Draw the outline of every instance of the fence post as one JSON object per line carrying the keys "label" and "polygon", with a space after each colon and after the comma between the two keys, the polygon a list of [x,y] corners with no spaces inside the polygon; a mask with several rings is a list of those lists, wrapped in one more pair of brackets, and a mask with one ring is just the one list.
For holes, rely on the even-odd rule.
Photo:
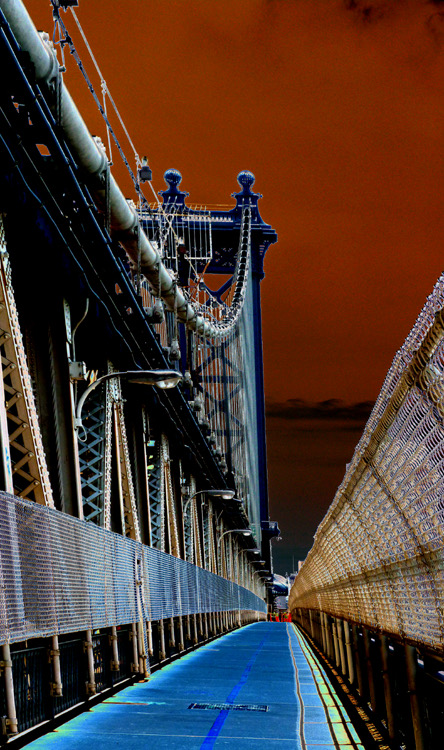
{"label": "fence post", "polygon": [[345,655],[344,647],[343,632],[342,621],[340,618],[336,618],[336,626],[338,641],[339,650],[340,658],[340,667],[343,674],[345,677],[347,674],[347,669]]}
{"label": "fence post", "polygon": [[165,643],[165,639],[164,626],[163,619],[159,619],[159,626],[160,646],[160,650],[159,655],[161,660],[164,660],[166,657]]}
{"label": "fence post", "polygon": [[390,739],[394,741],[396,733],[396,727],[393,700],[393,696],[390,675],[389,653],[388,646],[388,639],[386,635],[382,634],[380,636],[380,644],[384,692],[387,720],[387,726]]}
{"label": "fence post", "polygon": [[92,630],[88,629],[86,632],[86,638],[84,642],[84,649],[87,655],[88,678],[87,689],[87,695],[95,695],[96,693],[95,673],[94,656],[92,637]]}
{"label": "fence post", "polygon": [[355,674],[353,658],[353,653],[351,641],[350,628],[348,621],[344,620],[343,622],[345,638],[345,646],[347,659],[348,671],[348,677],[350,684],[354,684],[355,680]]}
{"label": "fence post", "polygon": [[51,648],[49,653],[50,661],[52,661],[53,671],[53,677],[54,679],[51,685],[50,695],[54,697],[58,697],[62,696],[61,668],[60,667],[60,653],[58,640],[58,636],[54,635],[52,638]]}
{"label": "fence post", "polygon": [[425,743],[422,719],[421,708],[418,693],[417,664],[416,653],[416,647],[406,644],[405,651],[407,678],[408,690],[410,698],[410,705],[413,724],[415,743],[415,750],[425,750]]}
{"label": "fence post", "polygon": [[370,649],[370,638],[368,630],[364,626],[363,632],[366,662],[366,673],[368,684],[370,696],[370,702],[372,707],[375,712],[378,708],[376,691],[373,670],[373,666]]}
{"label": "fence post", "polygon": [[132,641],[133,649],[133,661],[131,667],[131,671],[135,673],[139,673],[139,666],[138,643],[138,639],[137,628],[136,623],[132,623],[131,637]]}
{"label": "fence post", "polygon": [[12,668],[12,664],[9,644],[7,643],[2,646],[2,662],[1,666],[3,673],[5,690],[6,706],[7,716],[5,720],[5,734],[16,734],[18,730],[14,692]]}
{"label": "fence post", "polygon": [[119,671],[120,667],[119,655],[118,648],[118,641],[117,630],[116,626],[111,626],[111,634],[109,637],[112,648],[112,657],[110,666],[112,671]]}
{"label": "fence post", "polygon": [[335,663],[338,668],[340,667],[340,660],[338,643],[337,630],[336,621],[334,617],[332,617],[331,627],[333,639],[334,651],[334,657]]}

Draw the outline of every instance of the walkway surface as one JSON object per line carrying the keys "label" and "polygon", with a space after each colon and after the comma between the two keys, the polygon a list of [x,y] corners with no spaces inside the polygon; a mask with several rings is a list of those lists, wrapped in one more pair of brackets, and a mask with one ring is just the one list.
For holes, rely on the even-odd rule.
{"label": "walkway surface", "polygon": [[317,661],[291,623],[260,622],[248,626],[219,638],[154,673],[147,682],[131,686],[27,746],[33,750],[109,750],[113,748],[162,750],[169,749],[253,748],[311,750],[337,749],[364,750],[339,700]]}

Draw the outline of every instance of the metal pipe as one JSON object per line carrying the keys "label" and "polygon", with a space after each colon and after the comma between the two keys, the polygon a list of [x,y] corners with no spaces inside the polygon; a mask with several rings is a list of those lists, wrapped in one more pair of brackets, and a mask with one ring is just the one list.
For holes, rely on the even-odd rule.
{"label": "metal pipe", "polygon": [[110,641],[112,646],[112,650],[111,671],[119,671],[120,667],[119,655],[118,648],[118,641],[117,630],[116,626],[112,626],[111,629]]}
{"label": "metal pipe", "polygon": [[88,672],[88,676],[87,691],[88,695],[95,695],[96,693],[95,672],[94,657],[92,637],[92,630],[88,629],[86,632],[86,636],[85,640],[84,645],[87,655]]}
{"label": "metal pipe", "polygon": [[136,623],[132,623],[132,627],[131,634],[133,649],[133,661],[131,667],[131,671],[135,673],[139,673],[139,665],[138,644],[138,640],[137,627]]}
{"label": "metal pipe", "polygon": [[[109,175],[109,198],[112,229],[134,263],[140,262],[141,271],[151,285],[163,299],[169,309],[177,311],[178,318],[192,329],[210,338],[218,335],[219,331],[195,311],[161,261],[159,254],[153,247],[141,227],[135,209],[128,203],[112,175]],[[92,178],[90,189],[99,204],[104,205],[105,177],[108,167],[108,161],[104,147],[93,138],[66,87],[62,82],[60,88],[61,125],[66,139],[79,165],[85,174]],[[37,81],[50,84],[56,82],[60,75],[59,64],[48,35],[40,35],[21,0],[0,0],[0,7],[4,14],[20,47],[27,53],[34,68]]]}
{"label": "metal pipe", "polygon": [[16,734],[18,730],[14,692],[12,668],[12,664],[9,644],[7,643],[2,645],[2,656],[4,676],[4,680],[7,716],[6,720],[7,730],[7,734]]}
{"label": "metal pipe", "polygon": [[58,697],[62,696],[62,683],[61,678],[60,655],[58,636],[54,635],[52,638],[52,646],[50,654],[53,668],[53,681],[51,685],[51,696]]}

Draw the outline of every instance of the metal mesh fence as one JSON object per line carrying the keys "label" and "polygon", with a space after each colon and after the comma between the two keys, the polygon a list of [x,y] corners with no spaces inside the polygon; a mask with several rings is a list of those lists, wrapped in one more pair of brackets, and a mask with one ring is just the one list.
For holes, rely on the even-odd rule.
{"label": "metal mesh fence", "polygon": [[238,610],[267,611],[264,601],[247,589],[190,563],[60,512],[4,493],[0,493],[0,643],[21,641],[25,639],[125,624],[138,621],[142,615],[147,621],[196,613]]}
{"label": "metal mesh fence", "polygon": [[289,606],[316,609],[371,626],[423,645],[442,650],[444,646],[444,553],[444,274],[438,282],[401,350],[397,354],[342,483],[327,514],[317,530],[313,547],[296,579],[290,595]]}

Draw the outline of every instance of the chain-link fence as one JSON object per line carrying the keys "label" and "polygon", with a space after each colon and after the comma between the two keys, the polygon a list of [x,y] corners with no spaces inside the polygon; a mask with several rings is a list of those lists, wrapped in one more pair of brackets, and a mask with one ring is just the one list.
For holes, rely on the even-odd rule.
{"label": "chain-link fence", "polygon": [[442,649],[444,642],[444,498],[444,275],[439,281],[402,348],[397,354],[342,483],[326,516],[319,526],[313,546],[292,588],[289,604],[292,610],[298,608],[315,609],[387,632],[433,648]]}
{"label": "chain-link fence", "polygon": [[198,613],[238,610],[267,611],[264,601],[247,589],[190,563],[60,512],[4,493],[0,493],[0,642],[17,642],[25,639],[125,624],[143,619],[152,620]]}

